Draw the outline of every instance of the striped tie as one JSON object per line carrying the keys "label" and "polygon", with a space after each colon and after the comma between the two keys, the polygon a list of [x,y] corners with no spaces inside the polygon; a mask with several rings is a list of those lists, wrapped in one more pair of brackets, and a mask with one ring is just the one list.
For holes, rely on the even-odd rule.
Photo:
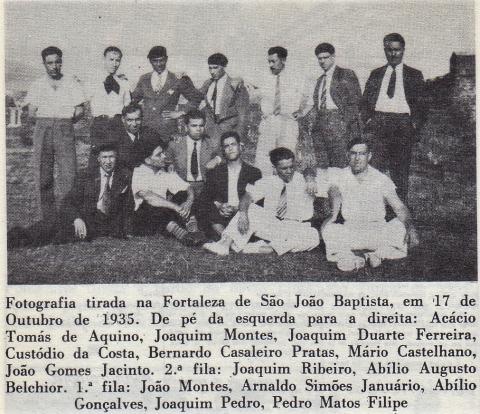
{"label": "striped tie", "polygon": [[320,78],[322,82],[321,96],[320,101],[319,109],[324,110],[326,109],[326,74],[323,74]]}
{"label": "striped tie", "polygon": [[287,209],[287,200],[286,185],[285,183],[281,192],[278,204],[277,211],[277,215],[276,213],[277,218],[284,220]]}

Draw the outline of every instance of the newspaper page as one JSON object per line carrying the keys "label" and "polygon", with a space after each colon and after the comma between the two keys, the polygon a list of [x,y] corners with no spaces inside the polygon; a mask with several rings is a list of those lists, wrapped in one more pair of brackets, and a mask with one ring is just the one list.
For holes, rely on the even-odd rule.
{"label": "newspaper page", "polygon": [[3,1],[5,102],[2,177],[4,232],[3,242],[2,361],[1,412],[8,413],[294,413],[380,413],[465,414],[480,409],[478,364],[479,306],[477,262],[475,2],[471,1],[114,1],[38,1]]}

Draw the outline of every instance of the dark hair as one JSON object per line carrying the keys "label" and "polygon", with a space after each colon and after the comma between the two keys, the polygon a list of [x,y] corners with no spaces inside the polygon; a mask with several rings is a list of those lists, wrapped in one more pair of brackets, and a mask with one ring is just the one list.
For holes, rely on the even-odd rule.
{"label": "dark hair", "polygon": [[269,154],[270,159],[271,163],[275,166],[282,160],[295,159],[295,155],[294,154],[290,149],[284,147],[280,147],[272,150]]}
{"label": "dark hair", "polygon": [[104,51],[103,55],[106,56],[107,53],[112,52],[118,53],[120,56],[121,59],[123,57],[123,53],[122,52],[118,47],[114,46],[108,46]]}
{"label": "dark hair", "polygon": [[125,117],[125,115],[139,111],[140,111],[142,115],[143,113],[142,107],[139,104],[135,102],[132,102],[126,106],[122,109],[122,116]]}
{"label": "dark hair", "polygon": [[268,49],[268,55],[278,54],[277,55],[278,57],[282,59],[286,59],[288,55],[288,50],[283,47],[279,46],[275,46]]}
{"label": "dark hair", "polygon": [[336,54],[335,53],[335,49],[333,45],[329,43],[319,43],[315,49],[315,56],[318,56],[318,54],[323,53],[328,53],[332,55]]}
{"label": "dark hair", "polygon": [[228,60],[226,56],[220,53],[215,53],[208,57],[207,63],[210,65],[219,65],[225,67],[227,66],[228,62]]}
{"label": "dark hair", "polygon": [[397,33],[390,33],[385,36],[383,40],[384,44],[390,42],[400,42],[403,48],[405,47],[405,41],[402,35],[401,35]]}
{"label": "dark hair", "polygon": [[239,144],[241,143],[241,139],[239,134],[235,131],[227,131],[222,134],[220,138],[220,146],[223,147],[224,141],[229,138],[233,137]]}
{"label": "dark hair", "polygon": [[163,46],[155,46],[151,48],[147,56],[148,59],[152,59],[164,57],[167,57],[167,51],[165,47]]}
{"label": "dark hair", "polygon": [[364,144],[366,145],[369,152],[373,151],[371,149],[372,146],[370,141],[364,136],[358,136],[349,141],[347,145],[347,150],[351,150],[352,147],[356,145]]}
{"label": "dark hair", "polygon": [[56,54],[57,55],[61,58],[62,58],[63,54],[61,50],[57,47],[53,46],[46,47],[48,48],[43,49],[41,53],[42,59],[45,63],[45,60],[47,56]]}
{"label": "dark hair", "polygon": [[100,145],[94,147],[93,152],[94,150],[94,154],[98,156],[101,152],[113,151],[117,152],[118,150],[117,145],[114,143],[105,143],[101,144],[98,144]]}
{"label": "dark hair", "polygon": [[184,119],[185,124],[188,125],[190,120],[193,119],[203,119],[204,123],[206,121],[206,117],[204,113],[196,109],[193,109],[191,110],[185,114]]}

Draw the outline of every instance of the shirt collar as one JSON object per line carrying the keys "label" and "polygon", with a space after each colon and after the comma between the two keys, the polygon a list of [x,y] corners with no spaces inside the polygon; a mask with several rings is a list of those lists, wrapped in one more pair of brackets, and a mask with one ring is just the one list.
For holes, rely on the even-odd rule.
{"label": "shirt collar", "polygon": [[196,140],[192,139],[188,134],[187,137],[187,141],[189,141],[193,147],[194,142],[195,143],[200,144],[203,140],[202,138],[198,140]]}
{"label": "shirt collar", "polygon": [[321,71],[327,76],[332,76],[335,70],[336,66],[335,62],[327,71]]}

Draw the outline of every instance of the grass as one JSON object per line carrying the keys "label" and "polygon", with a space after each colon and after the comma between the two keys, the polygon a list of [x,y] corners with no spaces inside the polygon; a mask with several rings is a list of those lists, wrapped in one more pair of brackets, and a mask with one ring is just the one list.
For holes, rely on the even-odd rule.
{"label": "grass", "polygon": [[[326,262],[322,246],[310,252],[284,255],[252,255],[232,254],[227,257],[218,257],[200,250],[187,248],[173,240],[160,237],[138,237],[127,241],[102,238],[89,243],[78,243],[56,246],[14,249],[8,252],[8,284],[143,283],[281,281],[449,281],[477,279],[476,201],[475,180],[475,125],[460,124],[447,116],[447,112],[432,112],[422,140],[415,153],[410,183],[410,204],[422,244],[405,259],[385,262],[379,269],[363,269],[357,272],[344,273],[337,270],[334,264]],[[16,137],[10,134],[7,152],[7,206],[8,226],[30,224],[35,203],[32,197],[33,177],[31,166],[31,150],[21,147]],[[78,147],[82,166],[85,162],[88,147],[80,142]],[[425,156],[432,149],[440,161],[436,164],[428,161]],[[250,145],[246,153],[250,159],[254,149]]]}

